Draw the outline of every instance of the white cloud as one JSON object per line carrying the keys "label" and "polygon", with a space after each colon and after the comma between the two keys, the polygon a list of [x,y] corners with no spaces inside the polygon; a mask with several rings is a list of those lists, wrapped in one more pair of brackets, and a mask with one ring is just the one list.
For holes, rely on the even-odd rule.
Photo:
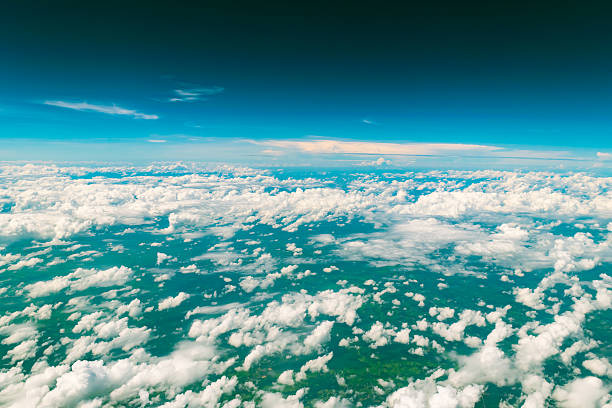
{"label": "white cloud", "polygon": [[475,383],[480,384],[493,383],[499,386],[510,385],[514,383],[517,379],[518,371],[513,366],[512,362],[500,349],[493,345],[485,345],[482,349],[467,357],[459,359],[461,366],[459,370],[450,372],[448,379],[449,383],[455,386],[463,386]]}
{"label": "white cloud", "polygon": [[119,380],[104,366],[102,361],[78,361],[73,364],[70,371],[56,379],[55,387],[41,398],[38,406],[43,407],[48,407],[72,405],[76,403],[85,397],[105,391],[112,387],[113,383]]}
{"label": "white cloud", "polygon": [[546,402],[551,394],[553,388],[553,384],[545,380],[541,376],[533,374],[529,374],[522,379],[522,384],[523,392],[527,395],[523,404],[522,408],[542,408],[546,407]]}
{"label": "white cloud", "polygon": [[261,408],[303,408],[304,404],[300,401],[306,393],[307,389],[303,388],[298,390],[295,394],[284,397],[280,393],[264,392],[261,398]]}
{"label": "white cloud", "polygon": [[[356,176],[343,185],[331,177],[296,179],[255,170],[226,168],[211,172],[179,163],[149,166],[107,168],[0,165],[0,183],[8,210],[0,213],[0,233],[5,241],[33,239],[53,252],[25,247],[22,255],[2,254],[0,262],[11,296],[24,296],[18,310],[0,316],[0,334],[14,366],[0,371],[0,405],[17,406],[26,395],[34,406],[63,402],[55,381],[70,372],[59,384],[72,382],[78,392],[66,404],[137,405],[148,398],[159,405],[186,406],[216,402],[220,391],[241,396],[250,393],[247,383],[233,383],[232,373],[216,384],[226,369],[245,370],[237,377],[246,378],[270,364],[282,374],[270,390],[253,376],[254,393],[271,404],[313,405],[314,401],[280,394],[281,387],[325,371],[329,343],[336,331],[350,348],[388,345],[415,354],[438,353],[445,375],[413,382],[403,388],[377,387],[387,406],[472,406],[488,383],[508,386],[529,407],[541,407],[554,394],[559,406],[569,406],[579,400],[580,385],[563,384],[574,377],[549,377],[543,367],[558,357],[572,375],[596,375],[605,381],[587,380],[596,395],[608,392],[609,363],[599,354],[600,332],[585,327],[587,313],[612,307],[612,279],[605,273],[594,279],[589,270],[612,261],[609,220],[612,209],[609,178],[590,175],[529,172],[411,172],[399,175],[379,172]],[[153,233],[151,241],[173,249],[185,241],[186,252],[164,271],[135,268],[83,269],[47,268],[49,261],[61,255],[70,262],[83,262],[82,243],[94,244],[90,233],[113,242],[124,239],[125,253],[132,252],[130,239],[113,231]],[[192,310],[171,310],[189,295],[177,293],[175,282],[197,278],[243,286],[229,297],[212,287],[192,296]],[[192,338],[167,356],[149,356],[149,339],[159,336],[156,315],[162,309],[169,325],[180,321],[168,338]],[[46,318],[65,315],[67,328],[60,341],[49,341]],[[28,274],[25,284],[18,280],[20,261],[35,259],[42,274]],[[366,275],[345,261],[399,266]],[[135,254],[147,252],[155,260],[158,250],[139,237]],[[459,282],[477,278],[465,304]],[[62,291],[66,294],[54,306],[37,297]],[[34,369],[20,362],[40,351],[45,351]],[[93,287],[107,288],[102,296],[76,292]],[[168,216],[169,227],[159,230],[151,221]],[[77,363],[91,356],[105,359],[101,364]],[[406,280],[403,271],[414,266],[420,271]],[[193,245],[199,240],[217,242],[212,248]],[[163,272],[169,280],[157,286],[153,279]],[[331,398],[319,406],[347,405]],[[364,356],[384,354],[386,349],[369,350]],[[226,282],[208,274],[211,265]],[[441,294],[435,290],[442,281],[448,286]],[[336,230],[317,229],[328,221]],[[514,301],[508,318],[506,300]],[[49,361],[61,361],[60,366],[48,368]],[[296,255],[304,265],[291,265]],[[259,226],[273,235],[259,234]],[[513,279],[501,283],[500,274]],[[150,296],[149,283],[158,295]],[[184,388],[197,383],[192,393]],[[345,390],[351,395],[349,376]],[[162,253],[160,263],[169,261]]]}
{"label": "white cloud", "polygon": [[36,265],[43,261],[42,259],[33,257],[35,258],[23,259],[16,263],[8,267],[8,270],[17,270],[21,269],[25,267],[31,267]]}
{"label": "white cloud", "polygon": [[335,397],[331,397],[326,401],[320,401],[315,403],[314,407],[317,408],[351,408],[355,405],[348,400],[343,398]]}
{"label": "white cloud", "polygon": [[410,332],[411,332],[410,328],[406,327],[395,333],[394,341],[400,343],[404,344],[408,344],[410,340]]}
{"label": "white cloud", "polygon": [[579,378],[569,383],[562,387],[557,387],[553,393],[553,397],[558,403],[561,408],[589,408],[606,407],[612,403],[612,398],[609,393],[611,387],[598,378],[594,377],[587,377],[583,378]]}
{"label": "white cloud", "polygon": [[334,324],[334,321],[324,321],[315,328],[311,334],[307,336],[304,340],[304,345],[309,349],[320,349],[321,345],[329,341],[330,337],[331,330]]}
{"label": "white cloud", "polygon": [[152,120],[158,119],[159,115],[145,114],[133,110],[124,108],[114,105],[97,105],[84,102],[47,101],[43,103],[47,105],[81,111],[87,111],[103,113],[113,115],[130,116],[137,119]]}
{"label": "white cloud", "polygon": [[[316,319],[321,315],[334,316],[339,323],[353,324],[357,318],[356,310],[362,305],[363,300],[360,296],[351,294],[351,289],[342,289],[336,292],[329,290],[323,291],[313,296],[301,293],[286,294],[282,303],[273,301],[258,315],[252,315],[248,310],[241,308],[231,309],[222,316],[205,320],[195,320],[192,324],[188,335],[200,342],[213,345],[221,335],[230,332],[229,344],[235,347],[240,347],[244,345],[253,347],[244,360],[242,368],[247,370],[264,356],[282,352],[287,349],[298,355],[312,352],[328,341],[333,322],[323,322],[310,334],[301,338],[287,329],[303,326],[307,318]],[[270,333],[265,337],[261,331]]]}
{"label": "white cloud", "polygon": [[374,348],[383,346],[388,344],[390,337],[394,335],[393,330],[385,329],[383,323],[378,321],[373,324],[369,330],[365,332],[363,336],[364,340],[371,343],[370,347]]}
{"label": "white cloud", "polygon": [[278,383],[284,385],[288,385],[290,386],[294,384],[294,371],[292,370],[286,370],[280,374],[277,380]]}
{"label": "white cloud", "polygon": [[[212,373],[222,373],[233,360],[215,363],[215,350],[207,346],[190,343],[182,343],[168,356],[154,357],[145,353],[142,349],[130,358],[108,362],[79,360],[70,365],[64,364],[54,367],[43,364],[39,370],[26,379],[23,375],[19,375],[21,368],[16,368],[10,376],[1,376],[3,388],[0,392],[0,401],[5,405],[11,407],[34,407],[49,408],[61,406],[75,406],[92,398],[104,396],[104,400],[112,405],[123,405],[134,398],[143,397],[150,393],[161,389],[176,390],[203,379]],[[215,403],[221,395],[232,391],[236,384],[236,378],[221,377],[198,393],[187,392],[179,395],[174,402],[191,401],[198,406]]]}
{"label": "white cloud", "polygon": [[612,364],[604,357],[600,358],[592,358],[583,362],[583,366],[593,373],[599,376],[607,376],[612,378]]}
{"label": "white cloud", "polygon": [[74,291],[84,290],[91,287],[104,287],[122,285],[126,283],[133,273],[131,269],[124,266],[114,267],[104,270],[89,269],[79,268],[75,271],[64,276],[58,276],[51,280],[47,281],[41,281],[27,285],[25,288],[31,297],[39,297],[58,292],[66,288],[69,288]]}
{"label": "white cloud", "polygon": [[460,408],[473,408],[480,398],[485,387],[478,385],[469,385],[463,388],[455,388],[449,385],[436,384],[435,375],[424,380],[417,380],[391,394],[386,400],[385,407],[392,408],[410,408],[414,407],[431,408],[451,407]]}
{"label": "white cloud", "polygon": [[197,393],[190,390],[184,393],[179,394],[171,401],[160,406],[160,408],[175,408],[198,407],[214,407],[218,406],[219,401],[223,395],[231,393],[237,385],[237,377],[228,378],[227,376],[222,376],[221,378],[207,385],[205,389]]}
{"label": "white cloud", "polygon": [[327,354],[306,362],[300,369],[295,376],[296,381],[303,381],[306,377],[308,372],[315,373],[323,371],[324,372],[328,371],[327,363],[333,358],[333,351]]}
{"label": "white cloud", "polygon": [[0,267],[2,267],[15,261],[20,259],[21,255],[8,253],[4,255],[0,253]]}
{"label": "white cloud", "polygon": [[25,324],[16,324],[0,327],[0,335],[7,336],[2,340],[2,344],[14,344],[19,343],[29,338],[37,337],[38,333],[35,327],[31,324],[23,323]]}
{"label": "white cloud", "polygon": [[436,322],[431,325],[434,332],[448,341],[461,341],[463,338],[465,329],[469,326],[473,325],[481,327],[485,325],[485,319],[480,311],[476,311],[468,309],[464,309],[459,315],[459,319],[456,323],[449,324],[442,322]]}
{"label": "white cloud", "polygon": [[437,320],[441,321],[454,317],[455,311],[455,310],[449,307],[430,307],[429,311],[429,315],[433,317],[436,316]]}
{"label": "white cloud", "polygon": [[171,256],[161,252],[157,252],[156,266],[157,265],[159,265],[167,261],[173,260],[176,259]]}
{"label": "white cloud", "polygon": [[180,292],[179,294],[174,297],[169,297],[159,302],[158,309],[159,311],[163,310],[176,307],[178,306],[184,301],[190,297],[190,295],[184,292]]}

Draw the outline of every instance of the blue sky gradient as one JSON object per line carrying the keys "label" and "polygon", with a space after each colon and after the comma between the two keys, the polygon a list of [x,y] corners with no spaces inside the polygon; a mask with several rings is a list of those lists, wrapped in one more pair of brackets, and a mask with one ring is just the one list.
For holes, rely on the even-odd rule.
{"label": "blue sky gradient", "polygon": [[273,4],[257,8],[246,3],[232,8],[215,3],[201,5],[156,3],[122,5],[117,2],[94,6],[62,1],[48,6],[32,1],[3,7],[0,76],[0,139],[5,141],[0,151],[8,159],[27,158],[31,141],[45,142],[51,160],[58,142],[77,143],[118,143],[147,144],[151,140],[163,140],[170,144],[189,144],[240,139],[252,140],[319,138],[367,141],[477,144],[518,148],[605,152],[612,150],[610,53],[607,9],[562,7],[489,5],[431,7],[410,5],[374,10],[357,3],[351,8],[314,4],[310,7]]}

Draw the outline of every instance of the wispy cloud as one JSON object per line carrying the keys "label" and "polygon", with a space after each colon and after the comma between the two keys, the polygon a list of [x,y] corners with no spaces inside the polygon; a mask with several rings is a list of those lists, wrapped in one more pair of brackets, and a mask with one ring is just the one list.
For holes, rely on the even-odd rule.
{"label": "wispy cloud", "polygon": [[87,111],[96,112],[114,115],[130,116],[137,119],[151,120],[155,120],[159,118],[158,115],[146,114],[133,110],[124,108],[114,105],[97,105],[84,102],[47,101],[46,101],[43,103],[47,105],[81,111]]}
{"label": "wispy cloud", "polygon": [[361,122],[367,125],[376,125],[379,124],[374,121],[367,119],[362,119],[362,121]]}
{"label": "wispy cloud", "polygon": [[220,94],[224,92],[224,88],[215,86],[213,87],[201,87],[191,88],[175,89],[174,92],[175,96],[169,99],[170,102],[191,102],[198,101],[207,100],[207,97]]}
{"label": "wispy cloud", "polygon": [[168,141],[164,139],[148,139],[147,142],[152,143],[165,143]]}

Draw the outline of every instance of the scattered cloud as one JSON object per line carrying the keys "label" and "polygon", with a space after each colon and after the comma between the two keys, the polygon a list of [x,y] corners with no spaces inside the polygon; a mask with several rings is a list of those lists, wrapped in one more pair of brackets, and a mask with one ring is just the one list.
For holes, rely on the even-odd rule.
{"label": "scattered cloud", "polygon": [[96,112],[114,115],[130,116],[136,119],[154,120],[159,119],[159,115],[146,114],[133,110],[124,108],[114,105],[97,105],[84,102],[47,101],[45,100],[44,105],[53,106],[75,110]]}
{"label": "scattered cloud", "polygon": [[147,141],[147,142],[152,143],[165,143],[168,141],[164,139],[150,139],[148,140]]}
{"label": "scattered cloud", "polygon": [[224,92],[224,88],[222,87],[215,86],[206,88],[206,87],[175,89],[174,92],[175,96],[169,99],[170,102],[192,102],[205,100],[209,99],[206,97],[220,94]]}
{"label": "scattered cloud", "polygon": [[[610,178],[581,173],[482,170],[474,171],[440,170],[317,172],[288,177],[286,171],[180,162],[108,167],[25,163],[0,163],[0,181],[6,201],[15,204],[0,214],[0,234],[5,242],[28,242],[19,246],[0,247],[0,272],[9,279],[0,292],[12,298],[0,324],[0,339],[6,353],[1,399],[6,406],[86,406],[127,405],[140,399],[141,405],[190,406],[250,405],[287,406],[348,407],[354,402],[331,397],[325,402],[294,388],[335,377],[334,390],[357,400],[358,394],[336,354],[343,349],[369,356],[368,365],[400,352],[418,363],[407,368],[412,380],[395,383],[397,375],[379,376],[371,393],[384,407],[423,406],[475,406],[488,386],[504,387],[495,404],[519,396],[526,406],[608,406],[611,365],[599,346],[607,337],[604,315],[612,308],[612,279],[604,270],[612,261],[612,238]],[[202,283],[186,272],[203,273],[193,262],[205,261],[219,273]],[[215,244],[199,257],[180,256],[191,250],[195,237]],[[407,271],[408,279],[388,279],[375,272],[384,266]],[[268,226],[271,232],[245,242],[244,227]],[[121,244],[133,257],[112,258],[110,243]],[[308,237],[296,243],[279,243],[288,232]],[[259,374],[269,368],[280,375],[274,384]],[[413,316],[408,323],[393,310],[408,308]],[[168,346],[159,353],[150,353],[163,335]],[[37,321],[64,318],[60,335],[55,325]],[[561,374],[544,369],[552,363],[562,367]],[[357,274],[348,265],[358,263],[365,273]],[[438,362],[434,373],[427,363],[430,357]],[[367,312],[374,309],[383,311],[373,319]],[[31,276],[26,286],[19,277],[25,273]],[[370,157],[384,165],[385,156]],[[478,288],[477,299],[466,287]],[[151,268],[156,258],[164,267]]]}

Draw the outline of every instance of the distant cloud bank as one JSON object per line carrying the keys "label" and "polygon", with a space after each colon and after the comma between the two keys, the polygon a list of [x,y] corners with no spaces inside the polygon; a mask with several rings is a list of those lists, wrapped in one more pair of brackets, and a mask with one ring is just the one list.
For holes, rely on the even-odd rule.
{"label": "distant cloud bank", "polygon": [[289,148],[298,149],[310,153],[329,153],[352,154],[378,154],[401,155],[434,155],[456,151],[468,151],[489,152],[503,149],[495,146],[467,144],[431,143],[393,143],[350,141],[332,140],[326,139],[324,140],[270,140],[262,143],[263,144],[280,148]]}

